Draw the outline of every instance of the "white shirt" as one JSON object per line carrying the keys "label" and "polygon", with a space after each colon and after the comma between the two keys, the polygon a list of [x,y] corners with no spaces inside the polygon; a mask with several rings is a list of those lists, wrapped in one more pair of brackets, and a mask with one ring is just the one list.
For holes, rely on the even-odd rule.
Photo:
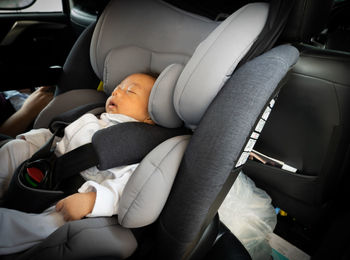
{"label": "white shirt", "polygon": [[[103,171],[98,170],[97,167],[92,167],[81,172],[82,177],[87,181],[79,188],[78,192],[83,193],[94,191],[96,192],[96,201],[92,212],[87,217],[111,216],[118,213],[119,201],[125,186],[131,175],[139,164],[130,165],[117,167]],[[57,138],[57,143],[55,152],[57,156],[59,156],[85,144],[90,143],[95,132],[104,128],[120,123],[138,121],[130,117],[120,114],[111,114],[103,113],[99,119],[92,114],[85,114],[81,117],[73,122],[65,128],[65,133],[62,139]],[[18,137],[23,137],[29,142],[39,148],[52,136],[51,132],[47,129],[34,129],[27,133],[21,135]]]}

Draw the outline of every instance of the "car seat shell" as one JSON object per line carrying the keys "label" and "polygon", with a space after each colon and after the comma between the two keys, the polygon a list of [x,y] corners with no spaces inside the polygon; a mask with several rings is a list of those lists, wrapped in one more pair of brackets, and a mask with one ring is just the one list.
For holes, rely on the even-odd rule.
{"label": "car seat shell", "polygon": [[[224,76],[225,79],[221,81],[216,81],[215,86],[209,86],[206,88],[214,88],[211,99],[205,103],[205,106],[196,118],[196,122],[188,121],[185,118],[185,123],[190,126],[200,125],[191,141],[189,146],[185,153],[185,160],[181,163],[179,175],[176,177],[175,184],[172,190],[168,201],[159,221],[157,222],[158,230],[156,234],[157,244],[155,248],[155,256],[159,258],[170,257],[174,259],[190,257],[204,230],[215,214],[220,199],[216,200],[218,193],[222,196],[225,194],[225,190],[221,191],[223,186],[230,185],[234,179],[234,173],[230,178],[228,184],[225,184],[240,155],[243,151],[244,145],[248,139],[259,115],[268,100],[272,95],[279,82],[288,69],[295,61],[297,55],[293,48],[288,46],[280,49],[281,55],[284,57],[287,52],[286,63],[282,62],[283,66],[277,62],[277,67],[281,69],[277,76],[272,75],[270,79],[266,80],[264,73],[257,75],[263,78],[264,86],[268,86],[269,90],[263,96],[259,97],[258,92],[251,98],[250,93],[244,84],[239,88],[239,95],[234,91],[226,98],[226,91],[223,95],[221,89],[224,84],[223,82],[230,76],[234,67],[244,55],[251,45],[253,41],[249,41],[245,47],[241,48],[242,52],[235,53],[236,56],[230,57],[232,63],[223,66]],[[149,57],[152,57],[152,61],[144,72],[154,72],[161,73],[167,66],[179,62],[185,64],[187,61],[185,55],[189,59],[198,44],[215,28],[217,28],[218,23],[182,11],[172,7],[159,1],[111,1],[105,13],[106,16],[101,16],[101,22],[98,22],[95,30],[107,34],[108,30],[103,27],[104,23],[110,25],[107,17],[113,4],[125,13],[124,4],[129,3],[127,10],[131,9],[136,2],[142,6],[147,2],[151,6],[172,12],[179,11],[174,16],[188,21],[177,29],[189,29],[187,33],[197,31],[186,24],[190,19],[195,25],[202,29],[195,33],[189,48],[187,38],[184,43],[174,42],[172,36],[169,38],[174,51],[178,51],[178,55],[167,55],[163,48],[168,47],[163,41],[157,45],[159,49],[158,51],[150,50],[146,48],[149,43],[147,38],[145,44],[146,47],[139,47],[138,39],[126,48],[127,53],[131,50],[136,51],[138,57],[145,57],[146,61],[149,61]],[[100,79],[107,80],[106,91],[108,93],[117,80],[130,70],[133,73],[135,68],[140,68],[132,65],[126,64],[127,70],[118,73],[118,68],[120,64],[114,62],[120,54],[120,48],[111,45],[110,48],[101,47],[102,43],[112,44],[108,37],[104,39],[101,34],[97,33],[93,36],[92,44],[90,49],[92,66]],[[54,255],[56,251],[62,248],[70,247],[73,237],[69,236],[66,239],[56,243],[54,247],[48,247],[48,241],[54,240],[56,235],[64,233],[66,227],[58,230],[49,237],[49,239],[27,252],[26,256],[34,256],[45,251],[42,255],[49,254]],[[225,148],[219,151],[215,149],[209,152],[207,149],[211,144],[216,143],[216,145],[226,143],[224,139],[220,140],[228,128],[230,138],[236,134],[239,141],[231,140],[225,146]],[[222,112],[227,116],[232,116],[233,119],[227,120],[227,126],[221,121],[217,123],[213,129],[207,132],[209,125],[212,126],[215,116]],[[217,167],[221,164],[221,161],[215,162],[219,158],[227,153],[232,157],[226,159],[219,171],[224,173],[220,176],[215,176]],[[267,17],[267,11],[268,7],[264,4],[264,12],[261,19],[257,22],[260,26],[254,33],[259,34]],[[245,111],[239,104],[249,99],[248,105],[254,106],[256,114],[249,114],[250,110]],[[202,203],[190,203],[190,200],[186,201],[189,198],[197,200],[199,199],[196,187],[206,184],[201,187]],[[240,85],[241,78],[244,83],[245,76],[236,76],[234,80],[229,80],[228,85]],[[144,19],[150,22],[150,31],[158,31],[161,35],[167,32],[154,26],[152,19]],[[263,68],[269,69],[270,59],[279,61],[284,59],[275,58],[265,57],[268,62],[260,64]],[[65,252],[65,254],[57,255],[59,257],[77,257],[76,252]],[[227,103],[231,97],[233,101],[233,106],[221,106],[220,102]],[[207,172],[211,178],[198,178],[202,172]],[[230,142],[235,143],[234,153],[231,153]],[[202,164],[207,159],[214,162],[212,165]],[[79,226],[79,220],[75,223],[70,223],[65,226]],[[144,12],[151,17],[159,17],[153,13],[154,9],[150,13]],[[257,67],[251,68],[241,74],[253,72]],[[208,112],[205,112],[210,102],[215,99]],[[247,115],[250,118],[247,123],[241,124]],[[236,133],[231,126],[239,127],[240,131]],[[161,12],[160,17],[164,19],[168,19],[166,15]],[[102,252],[98,250],[93,253],[97,256]],[[204,77],[206,73],[201,72],[198,77]],[[254,101],[255,98],[260,102],[258,107]],[[218,52],[217,42],[212,42]],[[181,212],[181,218],[173,220]],[[125,258],[130,252],[122,252]],[[247,83],[247,86],[258,87],[253,84]],[[179,51],[179,46],[185,46],[183,50]],[[192,99],[196,98],[196,93],[192,93]],[[215,96],[217,92],[221,93],[217,99]],[[112,37],[118,37],[125,38],[120,34]],[[198,53],[194,57],[200,61]],[[256,39],[258,35],[253,35],[252,40]],[[117,68],[116,76],[114,77],[115,68]],[[123,33],[131,33],[129,29]],[[195,163],[195,168],[189,167]],[[178,211],[184,207],[184,212]],[[109,77],[113,73],[113,80]],[[206,45],[200,45],[199,50],[202,47]],[[129,239],[132,245],[133,239]],[[203,55],[208,58],[214,54],[207,56]],[[192,109],[186,108],[187,112]],[[204,111],[205,115],[201,121]],[[207,155],[202,158],[203,153]],[[158,218],[153,216],[153,220]],[[195,158],[196,153],[199,157]],[[271,67],[275,68],[275,64]],[[219,129],[219,133],[215,132]]]}

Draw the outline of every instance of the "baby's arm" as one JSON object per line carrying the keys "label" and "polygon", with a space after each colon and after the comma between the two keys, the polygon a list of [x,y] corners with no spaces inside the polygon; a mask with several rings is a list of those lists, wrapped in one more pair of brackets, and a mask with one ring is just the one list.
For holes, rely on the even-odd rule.
{"label": "baby's arm", "polygon": [[86,193],[76,193],[65,198],[59,201],[56,205],[56,211],[62,213],[64,217],[64,220],[67,221],[77,220],[81,219],[87,215],[92,212],[95,203],[96,197],[96,192],[88,192]]}
{"label": "baby's arm", "polygon": [[80,187],[79,192],[65,198],[60,201],[56,204],[56,211],[61,212],[63,215],[65,220],[67,221],[80,219],[84,217],[90,217],[111,216],[118,213],[119,200],[123,190],[130,176],[136,168],[138,164],[131,165],[118,167],[108,170],[108,172],[112,175],[99,183],[91,180],[86,182]]}

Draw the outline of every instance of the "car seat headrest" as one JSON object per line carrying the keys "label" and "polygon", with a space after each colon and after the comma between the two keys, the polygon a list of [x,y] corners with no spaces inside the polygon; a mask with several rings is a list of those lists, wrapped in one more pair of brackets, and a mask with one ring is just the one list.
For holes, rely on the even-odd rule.
{"label": "car seat headrest", "polygon": [[159,74],[169,65],[175,63],[185,64],[193,53],[198,45],[219,23],[184,11],[174,7],[164,2],[156,0],[111,0],[108,5],[100,17],[95,27],[90,46],[90,57],[91,65],[98,78],[104,81],[105,90],[109,95],[115,84],[130,74],[138,72]]}
{"label": "car seat headrest", "polygon": [[103,76],[104,90],[108,95],[114,90],[115,86],[119,84],[122,80],[131,74],[136,73],[146,73],[155,75],[159,75],[168,65],[174,63],[185,64],[189,58],[188,56],[181,54],[159,53],[154,53],[148,49],[136,46],[128,46],[124,47],[121,47],[110,50],[106,57],[104,64]]}
{"label": "car seat headrest", "polygon": [[179,78],[174,94],[174,103],[177,113],[187,126],[193,129],[197,126],[205,111],[218,92],[232,73],[237,65],[255,41],[262,30],[267,19],[269,8],[268,3],[253,3],[243,7],[230,16],[223,22],[198,46],[193,55],[186,65],[182,73]]}
{"label": "car seat headrest", "polygon": [[173,101],[174,91],[177,81],[182,71],[184,66],[180,64],[171,64],[159,75],[152,89],[149,100],[148,109],[151,117],[154,122],[159,125],[170,128],[174,128],[179,127],[183,125],[183,121],[178,116],[173,105]]}
{"label": "car seat headrest", "polygon": [[[147,50],[137,47],[124,47],[126,48],[114,49],[107,55],[104,67],[104,91],[110,94],[117,85],[126,77],[136,72],[142,72],[150,74],[159,74],[150,94],[148,109],[151,117],[154,122],[159,125],[170,128],[174,128],[182,126],[183,122],[177,114],[173,105],[173,95],[176,83],[183,69],[184,65],[180,64],[172,64],[163,69],[165,65],[161,62],[173,60],[185,63],[184,60],[187,60],[187,57],[179,55],[163,54],[158,56],[158,63],[157,61],[157,56],[152,58],[152,54]],[[152,59],[154,66],[152,70],[149,65],[152,64]]]}
{"label": "car seat headrest", "polygon": [[[252,3],[241,8],[220,24],[205,18],[184,12],[161,1],[147,0],[149,1],[133,0],[127,1],[113,0],[109,5],[106,12],[100,17],[93,35],[90,49],[91,63],[98,77],[103,78],[105,93],[110,94],[116,85],[127,76],[133,73],[140,73],[161,74],[155,88],[152,92],[149,106],[151,117],[157,124],[167,127],[176,127],[182,124],[181,120],[185,122],[186,126],[194,129],[198,124],[207,107],[230,76],[239,62],[244,56],[255,41],[265,25],[270,7],[267,3]],[[126,19],[125,12],[135,19]],[[180,64],[186,65],[181,74]],[[133,8],[136,2],[140,8]],[[175,91],[171,88],[176,82]],[[175,63],[180,65],[168,66]],[[171,95],[174,91],[173,101]],[[114,32],[118,30],[118,35]],[[156,100],[158,96],[161,100]]]}

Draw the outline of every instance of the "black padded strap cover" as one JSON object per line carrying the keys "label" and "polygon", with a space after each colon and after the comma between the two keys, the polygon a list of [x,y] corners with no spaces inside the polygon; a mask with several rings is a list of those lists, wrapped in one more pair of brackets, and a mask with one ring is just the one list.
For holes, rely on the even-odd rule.
{"label": "black padded strap cover", "polygon": [[88,143],[77,148],[63,155],[56,159],[55,168],[54,170],[55,174],[55,183],[60,184],[62,180],[67,179],[74,176],[78,174],[82,171],[89,168],[98,165],[98,158],[93,147],[91,143]]}
{"label": "black padded strap cover", "polygon": [[98,157],[99,164],[98,169],[103,170],[123,165],[127,165],[140,162],[152,149],[162,142],[174,136],[189,134],[192,132],[185,128],[176,128],[172,129],[138,122],[128,122],[109,127],[99,131],[93,136],[92,143]]}

